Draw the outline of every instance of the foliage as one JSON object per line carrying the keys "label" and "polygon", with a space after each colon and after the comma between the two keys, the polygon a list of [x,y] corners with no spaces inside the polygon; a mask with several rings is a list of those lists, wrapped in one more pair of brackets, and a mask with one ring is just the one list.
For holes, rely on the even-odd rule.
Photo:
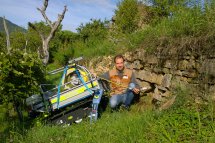
{"label": "foliage", "polygon": [[94,57],[109,55],[114,54],[116,53],[118,49],[114,47],[113,43],[107,40],[102,40],[102,41],[98,39],[93,39],[95,40],[90,40],[87,42],[86,43],[82,41],[78,41],[73,44],[74,53],[74,57],[77,57],[82,56],[87,59],[90,59]]}
{"label": "foliage", "polygon": [[27,97],[32,94],[38,91],[38,84],[42,81],[44,81],[43,75],[44,69],[40,61],[35,54],[30,54],[22,52],[21,50],[13,49],[10,54],[6,54],[2,52],[1,51],[0,68],[1,73],[0,80],[0,87],[1,87],[0,91],[0,95],[2,100],[1,102],[7,102],[5,103],[12,102],[20,102]]}
{"label": "foliage", "polygon": [[187,0],[150,0],[152,5],[153,5],[152,7],[155,14],[159,17],[166,17],[172,15],[174,15],[175,11],[176,12],[181,8],[186,6],[186,4]]}
{"label": "foliage", "polygon": [[26,35],[24,36],[26,36],[25,40],[29,43],[27,43],[27,48],[29,52],[37,52],[40,47],[42,46],[42,42],[37,32],[30,27],[28,27],[28,30]]}
{"label": "foliage", "polygon": [[214,129],[215,126],[214,121],[214,111],[211,109],[214,107],[213,103],[205,104],[201,104],[195,103],[193,98],[189,95],[191,94],[190,89],[185,86],[178,85],[174,90],[174,95],[177,95],[176,100],[172,107],[167,110],[161,111],[151,111],[137,112],[135,106],[133,105],[130,112],[122,111],[110,113],[110,110],[108,109],[103,113],[101,117],[96,123],[90,124],[89,119],[85,119],[81,124],[73,124],[70,126],[52,126],[46,125],[34,127],[30,129],[26,133],[24,137],[19,134],[14,134],[13,139],[17,142],[63,142],[70,142],[71,140],[74,142],[102,142],[106,143],[115,142],[140,142],[138,143],[147,142],[151,143],[158,142],[211,142],[211,143],[215,141],[214,134],[215,136]]}
{"label": "foliage", "polygon": [[11,47],[13,47],[24,51],[25,49],[26,51],[26,34],[22,32],[12,32],[10,35],[10,39]]}
{"label": "foliage", "polygon": [[[47,26],[49,25],[47,24],[46,23],[41,21],[42,22],[36,22],[32,23],[40,32],[41,30],[43,34],[47,37],[50,31],[51,31],[51,27]],[[32,29],[29,25],[28,28],[30,30],[35,30],[33,29]]]}
{"label": "foliage", "polygon": [[3,52],[6,48],[5,49],[6,45],[6,37],[4,33],[2,32],[0,32],[0,52]]}
{"label": "foliage", "polygon": [[175,11],[174,16],[170,17],[164,18],[158,23],[155,25],[151,25],[146,28],[135,33],[129,34],[129,38],[131,42],[135,47],[143,45],[145,49],[151,52],[155,52],[157,48],[167,51],[175,47],[180,52],[182,48],[191,47],[196,50],[203,51],[205,52],[211,50],[210,46],[214,45],[213,39],[215,31],[213,21],[215,20],[213,16],[214,12],[214,7],[215,6],[211,5],[207,7],[206,6],[205,11],[202,11],[201,7],[187,8],[182,8],[178,11]]}
{"label": "foliage", "polygon": [[[29,130],[27,134],[24,138],[17,138],[20,136],[16,136],[16,141],[23,142],[52,142],[70,142],[71,140],[74,142],[102,142],[106,143],[115,142],[140,142],[138,143],[147,142],[151,143],[158,142],[214,142],[214,123],[212,119],[208,119],[208,114],[213,114],[209,110],[199,111],[193,106],[191,106],[195,108],[190,108],[188,103],[193,101],[186,100],[176,108],[171,108],[168,110],[160,112],[156,111],[135,112],[136,108],[129,112],[117,112],[111,113],[107,110],[98,121],[94,124],[90,124],[89,119],[85,120],[80,124],[74,124],[71,126],[66,127],[56,126],[49,126],[45,125],[41,127],[35,127]],[[177,102],[182,98],[179,93],[177,97]]]}
{"label": "foliage", "polygon": [[102,40],[102,39],[106,38],[108,28],[107,30],[107,26],[108,22],[107,20],[103,21],[94,19],[91,19],[91,21],[85,24],[86,25],[82,24],[77,28],[77,30],[79,35],[81,39],[85,42],[90,39],[98,39]]}
{"label": "foliage", "polygon": [[74,56],[74,50],[73,43],[79,39],[77,38],[79,38],[77,34],[69,31],[61,31],[57,33],[55,39],[51,44],[50,42],[50,47],[51,47],[50,51],[53,56],[53,60],[57,63],[63,65],[65,65],[68,61],[68,60],[73,58]]}
{"label": "foliage", "polygon": [[138,10],[138,1],[136,0],[124,0],[119,3],[116,11],[115,12],[115,20],[116,28],[119,32],[126,33],[131,33],[137,30],[138,24],[138,17],[139,19]]}

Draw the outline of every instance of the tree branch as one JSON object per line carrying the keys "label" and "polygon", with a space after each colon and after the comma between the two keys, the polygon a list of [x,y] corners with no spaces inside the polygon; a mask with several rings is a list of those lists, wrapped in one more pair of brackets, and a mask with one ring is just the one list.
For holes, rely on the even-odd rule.
{"label": "tree branch", "polygon": [[30,22],[28,22],[28,25],[34,30],[38,33],[42,40],[46,39],[45,38],[45,36],[37,29],[35,25]]}
{"label": "tree branch", "polygon": [[46,11],[46,9],[48,6],[48,1],[50,0],[45,0],[43,4],[43,7],[41,9],[42,11]]}
{"label": "tree branch", "polygon": [[47,24],[52,28],[52,23],[47,16],[45,12],[46,12],[46,9],[48,5],[48,0],[44,0],[44,3],[42,8],[41,9],[39,8],[36,9],[39,10],[44,18]]}
{"label": "tree branch", "polygon": [[50,41],[54,35],[57,29],[64,18],[65,14],[67,10],[67,6],[64,6],[64,9],[61,15],[59,14],[58,16],[58,20],[57,21],[53,23],[51,31],[48,37],[47,36],[47,41]]}

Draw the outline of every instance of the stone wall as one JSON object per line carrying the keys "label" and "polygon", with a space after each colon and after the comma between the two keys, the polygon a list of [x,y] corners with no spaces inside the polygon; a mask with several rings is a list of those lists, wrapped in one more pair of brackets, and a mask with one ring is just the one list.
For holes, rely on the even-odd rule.
{"label": "stone wall", "polygon": [[[142,88],[141,96],[139,104],[144,104],[149,105],[150,108],[154,108],[156,104],[160,106],[156,107],[160,109],[165,109],[169,107],[174,102],[175,98],[173,91],[178,83],[185,85],[190,85],[196,89],[207,90],[209,91],[208,94],[212,95],[212,99],[215,99],[215,77],[215,57],[199,55],[195,55],[190,52],[180,56],[168,55],[166,56],[157,54],[155,55],[151,54],[147,54],[144,49],[139,49],[132,52],[128,52],[124,54],[126,61],[126,67],[133,69],[136,75],[137,80]],[[110,56],[106,57],[94,59],[90,62],[89,67],[94,70],[97,74],[103,73],[114,67],[113,66],[113,57]]]}

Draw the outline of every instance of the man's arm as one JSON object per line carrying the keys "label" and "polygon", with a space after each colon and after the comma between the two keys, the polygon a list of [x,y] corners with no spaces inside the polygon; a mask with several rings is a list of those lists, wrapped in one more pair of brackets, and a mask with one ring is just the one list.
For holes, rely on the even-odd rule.
{"label": "man's arm", "polygon": [[136,77],[134,73],[132,73],[131,79],[131,83],[134,83],[135,84],[135,88],[141,89],[140,88],[140,87],[136,79]]}
{"label": "man's arm", "polygon": [[103,78],[107,80],[110,80],[109,72],[106,72],[101,75],[99,77]]}
{"label": "man's arm", "polygon": [[140,87],[137,81],[134,73],[132,72],[131,80],[132,81],[130,82],[135,84],[135,88],[133,89],[134,93],[139,94],[140,90]]}
{"label": "man's arm", "polygon": [[98,77],[100,80],[101,85],[104,90],[109,91],[110,90],[109,81],[110,79],[109,72],[107,72],[103,73],[103,74],[98,76]]}

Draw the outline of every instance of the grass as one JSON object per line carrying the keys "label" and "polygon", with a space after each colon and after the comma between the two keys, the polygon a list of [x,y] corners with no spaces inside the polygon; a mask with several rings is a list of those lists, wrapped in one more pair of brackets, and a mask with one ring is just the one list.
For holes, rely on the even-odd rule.
{"label": "grass", "polygon": [[97,122],[90,124],[90,122],[87,118],[79,124],[73,124],[70,126],[55,126],[45,125],[35,126],[29,129],[24,132],[9,132],[13,135],[11,139],[15,142],[29,143],[27,142],[36,143],[42,143],[49,142],[53,143],[58,142],[67,143],[71,142],[78,143],[98,143],[102,142],[107,143],[117,142],[122,143],[131,143],[135,142],[140,143],[171,142],[211,142],[211,143],[215,141],[214,134],[215,136],[215,123],[213,122],[214,116],[213,110],[211,110],[212,106],[209,104],[202,104],[200,105],[194,102],[194,101],[190,94],[189,90],[182,87],[177,87],[174,94],[177,96],[176,100],[172,107],[167,110],[161,111],[153,110],[137,111],[137,106],[135,105],[132,106],[131,111],[123,111],[115,112],[111,113],[109,108],[104,112]]}
{"label": "grass", "polygon": [[[214,23],[215,19],[212,15],[214,14],[214,5],[204,11],[197,7],[192,9],[181,9],[179,12],[175,13],[173,17],[168,17],[163,19],[155,25],[151,25],[128,36],[128,41],[132,43],[129,49],[143,48],[149,53],[159,52],[156,50],[158,49],[162,51],[167,51],[167,52],[174,48],[179,51],[178,54],[181,54],[180,49],[191,47],[194,51],[200,51],[210,53],[211,51],[211,47],[213,47],[214,43],[211,39],[214,39],[215,27]],[[197,53],[200,54],[202,53]]]}
{"label": "grass", "polygon": [[[176,95],[176,102],[167,110],[162,111],[154,110],[143,110],[145,111],[138,110],[139,104],[132,105],[131,111],[120,111],[111,113],[109,106],[102,114],[97,122],[90,124],[89,118],[84,119],[84,121],[79,124],[73,124],[70,126],[54,126],[43,124],[38,118],[33,122],[19,122],[13,118],[6,118],[5,113],[5,107],[1,106],[1,124],[6,126],[1,126],[1,131],[0,142],[5,143],[3,142],[32,143],[44,143],[48,142],[53,143],[58,142],[67,143],[71,142],[84,143],[91,143],[99,142],[110,143],[114,142],[127,143],[134,143],[132,142],[143,143],[168,142],[209,142],[213,143],[215,141],[214,134],[215,136],[214,109],[214,101],[200,104],[196,103],[192,95],[192,90],[187,86],[178,84],[175,88],[173,94]],[[36,124],[38,120],[40,124]],[[143,103],[143,109],[145,106]]]}
{"label": "grass", "polygon": [[[159,113],[155,114],[154,112],[142,113],[130,113],[130,112],[106,114],[102,116],[103,117],[94,124],[90,124],[89,121],[85,121],[80,124],[76,124],[68,127],[52,126],[47,126],[35,127],[29,130],[27,134],[23,136],[16,135],[15,138],[16,142],[30,142],[34,143],[57,142],[102,142],[106,143],[117,142],[141,142],[181,142],[203,142],[214,141],[214,132],[212,127],[208,126],[202,128],[199,132],[198,125],[198,116],[197,114],[187,110],[182,110],[182,111]],[[210,125],[214,126],[214,122],[211,122]]]}

